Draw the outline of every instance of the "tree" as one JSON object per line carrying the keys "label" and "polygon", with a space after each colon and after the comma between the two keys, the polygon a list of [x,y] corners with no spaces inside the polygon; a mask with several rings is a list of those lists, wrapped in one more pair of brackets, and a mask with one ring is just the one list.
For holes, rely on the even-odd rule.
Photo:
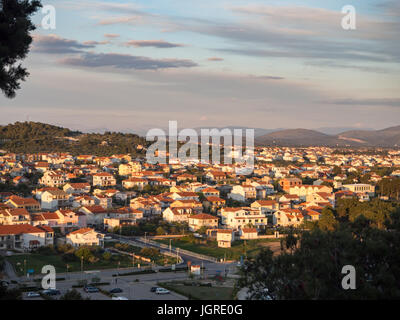
{"label": "tree", "polygon": [[[354,222],[340,223],[338,227],[332,231],[324,231],[318,228],[301,234],[299,246],[292,252],[286,252],[276,256],[268,249],[261,252],[256,258],[245,263],[241,271],[241,276],[238,283],[238,288],[246,288],[251,299],[349,299],[400,299],[400,265],[399,261],[400,251],[400,212],[396,212],[392,215],[391,223],[386,224],[390,232],[374,227],[372,221],[363,216],[358,217]],[[343,275],[342,268],[346,265],[353,265],[356,270],[356,290],[344,290],[342,286]]]}
{"label": "tree", "polygon": [[84,299],[80,292],[79,292],[75,289],[71,289],[73,290],[68,290],[64,295],[60,297],[60,300],[90,300],[90,298]]}
{"label": "tree", "polygon": [[159,226],[156,230],[157,235],[165,235],[166,233],[165,229],[164,228],[160,226],[160,228]]}
{"label": "tree", "polygon": [[21,66],[18,62],[26,57],[32,40],[30,33],[35,27],[31,20],[31,16],[42,6],[39,0],[1,0],[0,5],[0,88],[8,99],[15,97],[16,92],[20,87],[20,82],[25,80],[29,74],[26,69]]}
{"label": "tree", "polygon": [[335,218],[334,212],[332,208],[330,207],[325,207],[322,211],[320,218],[318,222],[318,226],[320,229],[325,231],[330,230],[330,231],[334,230],[338,223]]}

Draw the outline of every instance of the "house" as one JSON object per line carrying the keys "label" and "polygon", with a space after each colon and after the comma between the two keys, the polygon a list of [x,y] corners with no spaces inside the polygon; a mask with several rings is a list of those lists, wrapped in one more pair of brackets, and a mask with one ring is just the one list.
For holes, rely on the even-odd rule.
{"label": "house", "polygon": [[189,217],[189,229],[192,231],[196,231],[201,228],[203,227],[214,228],[218,227],[218,217],[207,214],[202,213],[200,214],[194,215]]}
{"label": "house", "polygon": [[91,188],[90,184],[88,183],[67,183],[63,188],[64,191],[69,194],[86,194],[90,192]]}
{"label": "house", "polygon": [[187,181],[191,181],[193,182],[197,181],[197,177],[193,175],[185,173],[183,174],[182,174],[176,177],[177,182]]}
{"label": "house", "polygon": [[130,206],[132,209],[136,209],[142,211],[144,215],[144,216],[148,217],[155,216],[160,216],[162,212],[162,208],[161,201],[156,198],[158,197],[150,197],[148,198],[140,197],[138,198],[132,199],[130,202]]}
{"label": "house", "polygon": [[259,228],[264,228],[268,223],[268,219],[265,214],[261,213],[258,209],[255,209],[247,207],[233,208],[226,207],[221,209],[221,223],[229,228],[234,230],[238,230],[249,227],[249,226]]}
{"label": "house", "polygon": [[298,178],[283,178],[285,179],[281,179],[279,182],[280,185],[285,192],[287,192],[291,189],[290,188],[297,186],[301,186],[302,184],[302,180]]}
{"label": "house", "polygon": [[273,200],[258,200],[249,205],[252,207],[251,208],[260,210],[261,213],[266,215],[270,215],[278,209],[279,209],[279,205],[277,201]]}
{"label": "house", "polygon": [[210,211],[215,212],[217,211],[224,206],[225,206],[226,201],[223,199],[219,197],[215,196],[208,196],[207,195],[206,200],[203,204],[205,208],[208,207],[209,207]]}
{"label": "house", "polygon": [[95,231],[94,229],[90,228],[82,228],[75,231],[69,233],[66,237],[66,244],[70,244],[74,247],[87,246],[97,246],[104,247],[104,235]]}
{"label": "house", "polygon": [[205,197],[212,197],[210,196],[219,197],[220,195],[220,194],[219,190],[216,189],[211,187],[207,187],[203,189],[201,190],[203,191],[201,191]]}
{"label": "house", "polygon": [[107,214],[107,210],[106,210],[102,207],[98,205],[93,205],[95,206],[88,206],[80,208],[79,211],[80,212],[84,213],[86,216],[86,224],[90,226],[91,225],[102,225],[104,221],[104,219]]}
{"label": "house", "polygon": [[194,211],[190,208],[184,207],[177,207],[173,208],[168,208],[163,211],[162,215],[164,220],[171,223],[176,223],[174,222],[183,223],[188,223],[189,221],[189,217],[193,212]]}
{"label": "house", "polygon": [[245,240],[253,240],[258,238],[258,232],[256,228],[244,228],[240,230],[240,239]]}
{"label": "house", "polygon": [[231,191],[228,195],[228,198],[238,201],[243,202],[248,201],[246,200],[256,199],[257,195],[257,191],[255,186],[250,185],[237,185],[233,187]]}
{"label": "house", "polygon": [[79,222],[79,215],[73,211],[71,210],[64,210],[60,209],[55,212],[60,218],[59,226],[62,232],[64,232],[69,229],[79,227],[81,227],[81,224]]}
{"label": "house", "polygon": [[83,196],[78,196],[73,199],[72,203],[72,207],[74,208],[78,208],[84,206],[91,206],[96,205],[96,201],[93,196],[87,195],[81,195]]}
{"label": "house", "polygon": [[16,225],[0,225],[0,250],[12,250],[29,251],[36,248],[44,246],[53,245],[54,233],[51,227],[45,226],[39,226],[35,227],[28,224],[20,224]]}
{"label": "house", "polygon": [[226,248],[230,248],[232,243],[234,240],[234,234],[233,230],[225,229],[218,229],[217,232],[217,239],[218,247]]}
{"label": "house", "polygon": [[44,192],[41,196],[41,205],[42,209],[51,210],[64,209],[70,206],[70,199],[69,201],[70,196],[69,194],[62,190],[49,190]]}
{"label": "house", "polygon": [[[315,221],[319,220],[321,214],[321,210],[311,207],[309,207],[302,210],[303,217],[304,215],[304,220],[313,221]],[[321,207],[320,209],[322,209]]]}
{"label": "house", "polygon": [[194,200],[177,200],[173,202],[170,205],[171,208],[179,207],[183,207],[190,208],[192,209],[194,213],[198,213],[202,212],[203,208],[202,204],[198,201]]}
{"label": "house", "polygon": [[107,187],[116,185],[116,180],[112,174],[106,172],[103,172],[93,175],[93,186]]}
{"label": "house", "polygon": [[138,188],[138,190],[143,190],[145,186],[146,186],[149,184],[148,180],[140,178],[136,178],[132,177],[128,179],[122,181],[122,184],[123,188],[127,189]]}
{"label": "house", "polygon": [[138,162],[130,162],[127,164],[120,164],[118,169],[119,171],[119,175],[122,176],[128,176],[132,174],[132,173],[139,172],[142,170],[142,167],[140,163]]}
{"label": "house", "polygon": [[273,223],[274,225],[283,226],[299,226],[304,221],[304,217],[302,213],[299,209],[280,209],[273,214]]}
{"label": "house", "polygon": [[370,196],[375,196],[375,186],[368,184],[347,184],[342,186],[342,189],[350,191],[357,194],[360,193],[366,193]]}
{"label": "house", "polygon": [[120,227],[136,225],[137,223],[137,219],[133,218],[129,218],[115,217],[114,218],[110,217],[106,217],[105,219],[104,217],[104,229],[109,231],[110,232],[114,230],[114,228],[120,228]]}
{"label": "house", "polygon": [[211,171],[206,174],[206,178],[207,178],[212,181],[216,182],[220,182],[226,179],[227,177],[226,173],[221,171]]}
{"label": "house", "polygon": [[99,205],[106,209],[111,209],[112,207],[112,198],[105,195],[101,195],[97,194],[99,195],[94,196],[95,204],[98,205]]}
{"label": "house", "polygon": [[312,194],[315,193],[321,192],[328,193],[332,193],[333,189],[330,187],[323,185],[304,185],[300,186],[291,187],[288,194],[299,196],[301,200],[305,201],[307,196]]}
{"label": "house", "polygon": [[12,195],[5,203],[5,204],[13,208],[21,208],[25,209],[29,212],[35,212],[40,210],[40,206],[39,202],[32,198],[25,198]]}
{"label": "house", "polygon": [[1,208],[0,211],[0,225],[7,225],[26,224],[30,224],[31,222],[31,217],[29,213],[26,209],[22,208]]}
{"label": "house", "polygon": [[56,173],[55,171],[46,171],[41,179],[39,179],[39,183],[46,186],[53,187],[61,187],[66,184],[67,180],[66,176],[63,174]]}

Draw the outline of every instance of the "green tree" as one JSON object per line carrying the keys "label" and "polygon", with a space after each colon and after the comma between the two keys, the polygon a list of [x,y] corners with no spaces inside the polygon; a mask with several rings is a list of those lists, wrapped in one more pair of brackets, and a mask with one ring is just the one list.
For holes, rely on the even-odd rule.
{"label": "green tree", "polygon": [[27,0],[1,0],[0,5],[0,88],[8,99],[15,97],[16,92],[20,87],[20,82],[25,80],[29,74],[26,69],[21,66],[18,62],[27,56],[32,39],[30,33],[35,29],[35,25],[31,22],[31,17],[41,6],[40,1],[36,0],[31,1]]}
{"label": "green tree", "polygon": [[325,207],[322,211],[320,218],[318,222],[318,227],[322,230],[326,231],[329,230],[331,231],[335,229],[338,224],[338,223],[335,218],[334,211],[331,207]]}
{"label": "green tree", "polygon": [[[262,251],[256,258],[245,263],[242,269],[238,287],[247,289],[251,299],[324,299],[400,299],[400,265],[399,261],[400,251],[400,212],[396,211],[386,225],[390,232],[374,227],[372,221],[363,216],[359,216],[354,222],[340,223],[338,227],[332,231],[325,231],[318,228],[301,234],[299,246],[292,252],[285,252],[275,257],[269,249]],[[341,284],[344,276],[341,272],[344,265],[353,265],[356,270],[356,290],[344,290]]]}
{"label": "green tree", "polygon": [[65,294],[60,297],[60,300],[90,300],[90,298],[83,298],[83,297],[80,292],[75,289],[71,289],[73,290],[68,290]]}

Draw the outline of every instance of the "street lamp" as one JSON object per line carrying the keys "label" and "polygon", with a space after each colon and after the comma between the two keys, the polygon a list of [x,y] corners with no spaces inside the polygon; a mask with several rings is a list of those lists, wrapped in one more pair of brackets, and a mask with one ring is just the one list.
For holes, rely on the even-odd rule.
{"label": "street lamp", "polygon": [[81,280],[83,280],[83,262],[84,258],[85,257],[81,256]]}

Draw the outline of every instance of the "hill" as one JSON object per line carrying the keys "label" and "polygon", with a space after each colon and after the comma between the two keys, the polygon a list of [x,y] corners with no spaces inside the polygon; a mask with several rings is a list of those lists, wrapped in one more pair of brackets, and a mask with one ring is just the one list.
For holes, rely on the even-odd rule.
{"label": "hill", "polygon": [[133,134],[126,134],[111,132],[107,132],[103,134],[87,134],[77,131],[71,131],[70,129],[37,122],[17,122],[4,126],[0,126],[0,148],[9,152],[21,153],[56,152],[70,152],[75,155],[78,154],[92,154],[108,156],[113,154],[126,153],[137,154],[137,144],[146,145],[145,139]]}
{"label": "hill", "polygon": [[347,144],[343,141],[341,141],[334,136],[331,136],[314,130],[300,129],[287,129],[289,130],[284,130],[270,133],[257,138],[256,139],[256,145],[272,145],[295,146],[312,146],[314,145],[329,146],[343,145]]}
{"label": "hill", "polygon": [[356,130],[348,131],[335,135],[328,135],[315,130],[295,129],[283,130],[271,133],[255,138],[256,145],[262,145],[269,146],[273,145],[292,146],[320,146],[343,147],[347,146],[354,147],[396,147],[400,146],[400,126],[398,126],[380,130]]}
{"label": "hill", "polygon": [[371,131],[363,130],[351,131],[347,131],[340,134],[338,136],[339,139],[346,140],[352,139],[353,140],[358,140],[362,144],[368,146],[380,146],[387,147],[400,146],[400,126],[396,126],[381,130]]}

